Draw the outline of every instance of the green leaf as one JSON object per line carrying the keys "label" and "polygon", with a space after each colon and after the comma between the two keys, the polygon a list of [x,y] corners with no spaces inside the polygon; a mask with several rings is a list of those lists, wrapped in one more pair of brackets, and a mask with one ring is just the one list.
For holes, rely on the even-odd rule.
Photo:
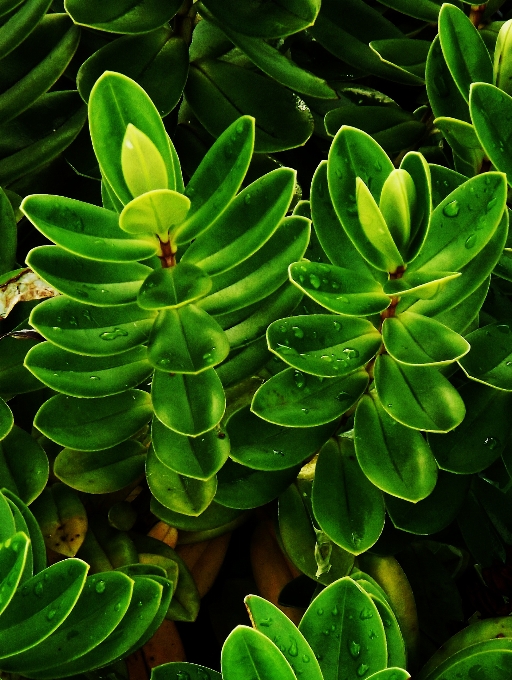
{"label": "green leaf", "polygon": [[287,660],[275,644],[261,632],[247,627],[239,625],[229,635],[222,646],[221,661],[222,677],[226,680],[239,680],[243,677],[247,680],[258,680],[263,677],[269,680],[294,680],[296,676]]}
{"label": "green leaf", "polygon": [[96,82],[90,94],[89,107],[89,117],[92,142],[102,173],[108,181],[118,198],[125,204],[132,200],[132,195],[123,176],[120,159],[122,146],[126,129],[129,123],[146,135],[156,147],[164,162],[168,178],[168,189],[179,190],[181,178],[175,152],[156,108],[146,93],[136,82],[121,74],[106,71]]}
{"label": "green leaf", "polygon": [[428,497],[416,503],[412,503],[393,496],[386,496],[386,509],[395,527],[403,531],[419,535],[435,534],[450,525],[457,516],[467,493],[471,477],[463,475],[454,475],[440,470],[435,488]]}
{"label": "green leaf", "polygon": [[229,508],[250,509],[265,505],[279,496],[292,482],[296,477],[300,466],[296,466],[282,470],[263,471],[251,469],[233,461],[228,460],[217,475],[218,481],[217,492],[215,498],[216,502]]}
{"label": "green leaf", "polygon": [[302,462],[317,451],[331,434],[333,429],[331,424],[306,429],[300,428],[292,428],[275,425],[263,420],[250,412],[249,407],[244,407],[231,416],[226,424],[231,444],[230,459],[247,467],[259,470],[277,470],[289,468]]}
{"label": "green leaf", "polygon": [[[147,193],[142,192],[143,187],[141,185],[138,190],[134,188],[133,193],[138,196],[125,206],[119,217],[119,226],[126,232],[142,238],[144,234],[157,235],[161,241],[165,243],[169,240],[169,232],[172,241],[176,226],[183,222],[188,212],[190,205],[189,199],[181,193],[167,189],[146,189]],[[135,177],[140,178],[140,164],[136,163],[133,169]],[[144,182],[148,187],[158,182],[150,182],[148,176],[148,183]],[[150,166],[152,171],[154,164],[148,163],[148,174]]]}
{"label": "green leaf", "polygon": [[27,257],[27,264],[42,278],[62,293],[77,301],[99,306],[109,306],[122,305],[134,301],[142,281],[152,272],[151,268],[136,262],[128,263],[106,263],[89,260],[67,252],[58,246],[40,246],[32,249]]}
{"label": "green leaf", "polygon": [[103,308],[78,303],[64,296],[58,296],[35,306],[30,317],[30,324],[46,338],[56,345],[72,352],[92,356],[110,356],[122,353],[145,342],[148,338],[157,312],[143,310],[136,303],[112,308]]}
{"label": "green leaf", "polygon": [[33,574],[38,573],[47,567],[47,557],[46,548],[40,527],[34,515],[27,505],[16,495],[8,489],[4,487],[2,493],[8,501],[12,511],[15,507],[24,521],[30,541],[30,545],[28,549],[27,560],[25,567],[26,571],[30,560],[30,555],[32,552],[32,570]]}
{"label": "green leaf", "polygon": [[167,23],[174,15],[180,7],[180,0],[172,0],[172,2],[163,4],[158,0],[117,0],[112,4],[106,4],[98,0],[65,0],[64,7],[75,23],[111,33],[118,33],[135,34],[144,33],[154,30]]}
{"label": "green leaf", "polygon": [[493,83],[493,68],[487,48],[477,29],[461,9],[447,3],[442,8],[439,14],[439,37],[445,59],[452,76],[460,92],[466,101],[469,102],[470,85],[474,82]]}
{"label": "green leaf", "polygon": [[46,385],[59,392],[76,397],[101,397],[116,394],[137,386],[151,375],[152,367],[148,361],[146,347],[139,346],[113,357],[94,357],[82,356],[59,348],[48,342],[37,344],[26,356],[25,364],[34,375]]}
{"label": "green leaf", "polygon": [[335,543],[354,555],[361,554],[375,544],[383,529],[385,516],[383,493],[366,478],[356,459],[353,441],[345,437],[338,437],[327,442],[321,450],[318,458],[313,486],[312,499],[314,515],[321,528]]}
{"label": "green leaf", "polygon": [[254,117],[244,116],[234,121],[218,138],[206,154],[192,176],[185,190],[185,194],[192,202],[186,221],[181,225],[175,236],[177,243],[182,244],[198,236],[211,225],[230,203],[241,185],[249,166],[254,145],[255,125]]}
{"label": "green leaf", "polygon": [[217,473],[225,463],[230,453],[230,439],[217,428],[212,429],[197,437],[186,436],[179,434],[168,428],[157,418],[153,418],[151,433],[153,452],[163,465],[179,474],[201,480],[207,480]]}
{"label": "green leaf", "polygon": [[302,0],[298,2],[291,0],[264,2],[257,2],[250,5],[241,5],[234,0],[228,0],[224,2],[220,0],[207,0],[204,4],[207,8],[222,25],[246,35],[268,38],[276,38],[292,34],[302,30],[313,24],[320,8],[320,0]]}
{"label": "green leaf", "polygon": [[113,447],[99,451],[85,452],[67,448],[62,449],[55,459],[53,468],[55,476],[70,487],[82,492],[98,494],[105,494],[117,491],[127,486],[144,474],[146,451],[145,447],[137,441],[127,440]]}
{"label": "green leaf", "polygon": [[10,539],[16,532],[16,526],[12,510],[10,504],[4,494],[0,492],[0,517],[2,521],[0,525],[0,538],[2,542]]}
{"label": "green leaf", "polygon": [[2,576],[0,583],[0,615],[6,609],[13,597],[19,585],[24,569],[27,558],[29,543],[28,537],[24,534],[20,532],[15,534],[4,542],[0,544],[0,564]]}
{"label": "green leaf", "polygon": [[50,0],[29,0],[23,3],[16,0],[6,7],[2,3],[2,17],[12,10],[17,8],[17,11],[9,17],[6,21],[2,20],[2,25],[0,28],[0,59],[2,59],[25,40],[29,34],[33,31],[46,14],[51,2]]}
{"label": "green leaf", "polygon": [[254,396],[251,407],[252,412],[269,422],[290,427],[308,427],[329,423],[350,409],[366,388],[368,381],[368,374],[363,369],[342,378],[324,378],[305,374],[292,368],[288,368],[269,379],[260,387]]}
{"label": "green leaf", "polygon": [[83,451],[94,451],[109,448],[124,441],[134,435],[148,422],[152,412],[149,395],[145,392],[133,389],[116,395],[87,400],[61,395],[56,395],[44,403],[35,416],[34,424],[42,433],[63,446]]}
{"label": "green leaf", "polygon": [[373,40],[369,45],[371,49],[377,53],[381,60],[385,63],[399,67],[404,71],[409,74],[417,76],[418,80],[418,84],[423,84],[425,76],[425,66],[426,60],[430,46],[430,41],[413,39],[401,39]]}
{"label": "green leaf", "polygon": [[454,191],[437,206],[432,215],[430,227],[421,251],[409,266],[409,271],[457,271],[472,260],[485,246],[490,240],[495,232],[503,215],[506,197],[506,185],[505,176],[500,173],[489,172],[470,179]]}
{"label": "green leaf", "polygon": [[0,440],[4,438],[8,435],[12,428],[14,424],[14,418],[12,413],[9,407],[4,400],[0,396]]}
{"label": "green leaf", "polygon": [[[404,251],[409,242],[411,234],[411,218],[416,206],[416,191],[413,179],[409,173],[402,169],[395,169],[388,176],[383,186],[379,203],[379,212],[390,235],[400,252]],[[373,242],[377,243],[379,238],[374,238]],[[377,206],[372,196],[373,204]]]}
{"label": "green leaf", "polygon": [[482,146],[476,134],[474,126],[454,118],[446,117],[435,118],[434,125],[442,131],[445,137],[456,153],[460,155],[467,154],[468,150],[474,154],[475,159],[479,159],[480,163],[478,169],[479,171],[483,157]]}
{"label": "green leaf", "polygon": [[230,125],[242,115],[253,115],[258,122],[255,139],[255,151],[259,153],[272,153],[301,146],[308,140],[313,131],[313,120],[308,108],[296,95],[273,80],[237,65],[211,59],[205,59],[191,65],[185,92],[186,100],[197,118],[210,134],[217,138]]}
{"label": "green leaf", "polygon": [[[148,33],[135,36],[125,36],[106,44],[91,55],[81,66],[77,75],[77,88],[86,103],[95,82],[105,71],[113,71],[121,73],[133,79],[148,93],[162,117],[166,116],[179,102],[187,77],[189,61],[188,49],[185,41],[182,37],[175,35],[169,27],[163,26]],[[173,73],[172,78],[167,78],[166,73]]]}
{"label": "green leaf", "polygon": [[500,89],[510,95],[510,64],[511,34],[510,30],[512,25],[509,19],[502,25],[499,31],[494,53],[493,78],[492,82]]}
{"label": "green leaf", "polygon": [[383,338],[371,322],[361,319],[319,314],[306,316],[296,316],[272,322],[267,331],[267,339],[270,350],[290,365],[309,374],[327,377],[334,377],[346,375],[366,364],[373,358],[381,346]]}
{"label": "green leaf", "polygon": [[382,338],[387,351],[393,358],[401,363],[412,365],[439,365],[448,364],[459,359],[469,352],[471,346],[464,338],[437,321],[421,315],[407,312],[385,319],[382,329]]}
{"label": "green leaf", "polygon": [[3,486],[13,493],[29,505],[43,490],[48,480],[49,470],[48,460],[44,451],[32,437],[19,427],[14,426],[7,435],[0,442],[0,477]]}
{"label": "green leaf", "polygon": [[415,503],[429,495],[435,487],[437,476],[437,464],[430,448],[421,434],[417,431],[403,426],[386,413],[375,393],[362,397],[357,407],[354,428],[354,441],[358,461],[364,473],[372,483],[384,492]]}
{"label": "green leaf", "polygon": [[473,668],[477,668],[479,673],[487,675],[495,680],[505,680],[512,670],[512,651],[509,637],[487,640],[469,646],[457,652],[442,663],[430,673],[427,680],[451,680],[460,677],[469,677]]}
{"label": "green leaf", "polygon": [[169,428],[180,434],[188,436],[198,436],[210,430],[220,422],[225,410],[225,397],[222,385],[214,369],[208,369],[196,375],[163,373],[163,371],[156,371],[152,384],[152,395],[154,411],[159,420]]}
{"label": "green leaf", "polygon": [[[85,562],[71,558],[57,563],[26,581],[22,588],[17,591],[2,615],[0,626],[1,658],[10,657],[33,647],[45,639],[62,624],[74,607],[84,586],[88,566]],[[1,661],[3,669],[6,661]],[[50,612],[55,612],[49,617]]]}
{"label": "green leaf", "polygon": [[[415,3],[408,0],[384,0],[381,4],[408,16],[428,22],[437,22],[439,13],[443,0],[415,0]],[[402,680],[402,676],[398,675],[396,680]],[[383,680],[388,676],[383,675]],[[452,4],[459,4],[456,1]]]}
{"label": "green leaf", "polygon": [[400,364],[388,355],[379,355],[375,363],[375,386],[383,408],[390,416],[407,427],[432,432],[448,432],[461,423],[465,414],[464,404],[458,392],[438,370],[431,366],[412,366]]}
{"label": "green leaf", "polygon": [[437,272],[425,271],[407,273],[407,270],[405,274],[402,278],[388,280],[383,287],[386,294],[392,296],[406,297],[410,299],[405,302],[415,302],[419,299],[425,299],[429,300],[436,297],[440,291],[444,291],[446,284],[461,276],[461,272]]}
{"label": "green leaf", "polygon": [[14,385],[16,386],[16,394],[29,392],[40,389],[43,385],[24,367],[23,362],[28,351],[40,341],[36,338],[25,337],[21,343],[15,333],[29,329],[29,320],[25,319],[10,332],[15,334],[7,335],[0,340],[0,394],[9,395]]}
{"label": "green leaf", "polygon": [[435,117],[448,116],[471,123],[467,103],[458,88],[447,65],[438,35],[433,40],[427,59],[426,68],[426,82],[428,98]]}
{"label": "green leaf", "polygon": [[512,333],[509,324],[493,323],[470,333],[467,337],[472,350],[464,357],[459,362],[466,374],[473,379],[497,389],[512,391],[512,376],[511,372],[512,362]]}
{"label": "green leaf", "polygon": [[512,113],[512,98],[505,92],[490,84],[484,83],[476,83],[471,86],[470,103],[471,118],[477,135],[488,157],[497,169],[506,173],[509,183],[512,181],[512,168],[507,150],[507,142],[509,135],[509,128],[507,124],[507,119]]}
{"label": "green leaf", "polygon": [[150,491],[158,502],[175,512],[193,516],[198,516],[205,510],[214,498],[217,487],[217,480],[214,475],[208,479],[204,480],[184,476],[164,465],[150,448],[146,464],[146,475]]}
{"label": "green leaf", "polygon": [[6,193],[0,188],[0,221],[2,225],[2,233],[3,243],[2,252],[0,255],[0,274],[15,270],[16,262],[17,232],[17,224],[13,208]]}
{"label": "green leaf", "polygon": [[[166,189],[168,182],[167,170],[162,156],[155,145],[147,135],[129,122],[124,135],[121,150],[121,166],[124,179],[132,196],[137,197],[148,192]],[[124,230],[131,231],[129,228]]]}
{"label": "green leaf", "polygon": [[281,650],[296,675],[303,675],[304,680],[324,680],[319,665],[309,644],[297,628],[283,612],[267,600],[255,595],[248,595],[244,601],[254,628],[273,641]]}
{"label": "green leaf", "polygon": [[387,662],[387,648],[384,627],[375,604],[368,594],[351,578],[345,577],[326,587],[313,601],[304,615],[299,625],[299,629],[309,643],[319,661],[324,680],[336,680],[342,673],[349,680],[356,680],[370,673],[386,668]]}
{"label": "green leaf", "polygon": [[503,452],[508,441],[510,430],[509,414],[512,401],[512,395],[474,382],[469,382],[461,387],[460,392],[466,406],[466,415],[464,420],[455,430],[442,436],[430,435],[429,442],[440,468],[459,474],[469,474],[481,472],[491,465]]}
{"label": "green leaf", "polygon": [[292,264],[289,268],[290,281],[311,298],[330,311],[347,316],[368,316],[381,312],[390,305],[391,300],[384,292],[381,284],[374,279],[362,274],[355,276],[353,270],[325,264],[303,261]]}
{"label": "green leaf", "polygon": [[425,159],[420,153],[411,151],[406,154],[400,165],[400,169],[405,170],[411,177],[414,183],[415,191],[415,201],[410,205],[411,215],[411,230],[408,244],[406,250],[406,261],[411,261],[422,247],[429,228],[432,209],[432,184],[430,168]]}
{"label": "green leaf", "polygon": [[482,504],[475,491],[475,485],[468,491],[457,519],[458,526],[467,547],[473,558],[485,568],[491,567],[493,564],[504,563],[506,558],[506,548],[502,539]]}
{"label": "green leaf", "polygon": [[186,662],[170,662],[154,667],[151,671],[151,680],[180,680],[185,672],[193,680],[204,680],[206,674],[213,680],[221,680],[221,674],[214,670],[200,665]]}
{"label": "green leaf", "polygon": [[169,525],[188,532],[192,532],[192,536],[188,538],[194,540],[200,533],[204,537],[203,532],[208,532],[208,536],[220,535],[225,532],[235,528],[243,522],[247,514],[240,510],[225,507],[213,501],[208,507],[199,517],[195,517],[174,512],[161,504],[152,497],[150,503],[151,512],[157,517]]}
{"label": "green leaf", "polygon": [[286,269],[291,263],[301,259],[306,250],[310,233],[310,221],[306,218],[298,216],[285,217],[274,234],[258,251],[238,265],[223,273],[212,277],[213,282],[212,292],[199,302],[199,306],[212,315],[225,314],[242,308],[266,298],[278,289],[287,279]]}
{"label": "green leaf", "polygon": [[32,223],[47,237],[66,250],[85,257],[106,262],[134,262],[150,257],[157,252],[157,242],[141,237],[137,239],[127,235],[119,229],[119,221],[114,212],[83,202],[58,196],[40,194],[27,197],[20,207]]}
{"label": "green leaf", "polygon": [[405,669],[397,667],[389,667],[389,668],[381,670],[374,674],[367,676],[367,680],[407,680],[411,677]]}
{"label": "green leaf", "polygon": [[280,168],[263,176],[248,186],[235,198],[207,231],[190,245],[182,258],[183,262],[194,264],[211,276],[217,275],[232,268],[252,255],[273,235],[287,212],[292,198],[296,180],[296,172],[288,168]]}
{"label": "green leaf", "polygon": [[150,309],[177,308],[197,300],[205,295],[210,291],[212,284],[210,277],[201,269],[192,264],[180,261],[176,266],[154,270],[145,280],[138,293],[138,305],[144,309]]}

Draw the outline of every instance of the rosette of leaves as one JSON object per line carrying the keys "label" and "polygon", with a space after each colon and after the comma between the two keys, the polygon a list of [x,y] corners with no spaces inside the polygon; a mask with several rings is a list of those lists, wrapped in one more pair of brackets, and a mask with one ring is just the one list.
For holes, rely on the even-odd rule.
{"label": "rosette of leaves", "polygon": [[[239,382],[259,369],[270,358],[263,335],[270,321],[294,310],[303,295],[287,281],[287,266],[303,256],[308,243],[311,220],[298,215],[286,216],[295,189],[295,171],[282,167],[260,178],[238,193],[253,151],[254,120],[243,116],[218,139],[185,189],[176,152],[149,97],[133,80],[119,74],[107,73],[98,80],[90,97],[89,112],[92,139],[103,175],[103,208],[58,196],[32,195],[23,200],[22,210],[35,226],[57,245],[34,248],[26,260],[35,272],[62,294],[36,306],[29,322],[45,339],[26,354],[25,367],[56,394],[41,405],[33,424],[45,436],[63,448],[54,462],[55,475],[71,487],[91,493],[108,493],[139,479],[147,447],[146,473],[151,492],[159,505],[169,512],[198,517],[211,503],[217,491],[217,475],[230,455],[229,438],[220,426],[226,404],[224,386]],[[297,468],[297,460],[285,463],[270,497],[275,498],[290,481]],[[152,420],[150,439],[143,429]],[[303,452],[300,463],[312,452]]]}
{"label": "rosette of leaves", "polygon": [[132,564],[119,569],[87,575],[89,565],[81,559],[66,559],[47,567],[43,538],[35,518],[28,507],[16,496],[5,490],[0,495],[0,632],[1,647],[0,667],[2,671],[30,678],[57,678],[73,676],[114,663],[140,647],[153,635],[164,619],[173,595],[174,585],[160,565]]}
{"label": "rosette of leaves", "polygon": [[[466,181],[445,169],[430,168],[421,155],[410,151],[396,170],[383,150],[370,136],[354,128],[343,127],[333,141],[327,162],[321,163],[312,182],[311,209],[316,234],[325,253],[324,262],[300,261],[289,266],[290,281],[316,303],[315,313],[276,320],[267,329],[268,348],[289,366],[265,382],[254,395],[251,410],[265,421],[291,428],[330,427],[332,437],[321,450],[317,460],[311,499],[314,519],[332,541],[356,556],[371,547],[378,539],[384,525],[386,505],[391,518],[403,506],[412,508],[444,483],[434,454],[444,447],[436,442],[461,425],[466,411],[464,400],[445,374],[459,362],[470,377],[481,379],[468,365],[479,356],[463,336],[480,309],[493,270],[501,255],[508,232],[505,174],[493,171]],[[472,423],[482,417],[477,397],[467,394]],[[454,470],[445,460],[439,466],[462,473],[482,470],[489,462],[488,457],[477,470]],[[485,442],[479,440],[472,460],[485,453]],[[503,436],[500,451],[508,439],[509,427],[502,417]],[[506,410],[508,392],[497,393]],[[354,414],[353,429],[347,432],[347,417]],[[489,345],[489,354],[497,351],[501,344]],[[425,432],[435,445],[433,452],[426,439]]]}

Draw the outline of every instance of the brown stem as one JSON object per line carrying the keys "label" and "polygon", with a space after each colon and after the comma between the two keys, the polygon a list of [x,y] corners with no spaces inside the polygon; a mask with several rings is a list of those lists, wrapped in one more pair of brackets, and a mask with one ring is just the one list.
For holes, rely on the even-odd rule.
{"label": "brown stem", "polygon": [[176,250],[173,250],[172,246],[170,241],[162,242],[158,236],[158,238],[160,245],[160,253],[158,256],[161,262],[163,268],[167,268],[172,267],[176,265]]}
{"label": "brown stem", "polygon": [[473,25],[477,28],[480,26],[482,17],[486,7],[486,4],[482,4],[478,5],[472,5],[470,11],[469,18]]}

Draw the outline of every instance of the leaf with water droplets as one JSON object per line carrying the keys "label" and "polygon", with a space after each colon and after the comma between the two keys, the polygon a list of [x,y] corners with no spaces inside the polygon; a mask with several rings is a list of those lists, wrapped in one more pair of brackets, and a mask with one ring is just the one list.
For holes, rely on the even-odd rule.
{"label": "leaf with water droplets", "polygon": [[243,626],[237,626],[229,635],[223,645],[221,659],[222,677],[226,680],[242,680],[264,678],[268,680],[295,680],[295,675],[285,656],[276,645],[262,632]]}
{"label": "leaf with water droplets", "polygon": [[29,545],[27,536],[23,533],[19,532],[12,536],[9,543],[5,542],[0,544],[0,572],[2,575],[0,578],[0,614],[6,609],[15,593],[22,577],[27,559]]}
{"label": "leaf with water droplets", "polygon": [[222,677],[220,673],[209,668],[196,664],[184,662],[170,662],[158,666],[152,669],[151,674],[151,680],[221,680]]}
{"label": "leaf with water droplets", "polygon": [[512,326],[504,323],[493,323],[474,331],[466,337],[471,346],[470,352],[459,361],[466,374],[473,379],[501,390],[512,391]]}
{"label": "leaf with water droplets", "polygon": [[391,667],[377,672],[377,673],[366,676],[366,680],[407,680],[412,677],[405,669],[397,667]]}

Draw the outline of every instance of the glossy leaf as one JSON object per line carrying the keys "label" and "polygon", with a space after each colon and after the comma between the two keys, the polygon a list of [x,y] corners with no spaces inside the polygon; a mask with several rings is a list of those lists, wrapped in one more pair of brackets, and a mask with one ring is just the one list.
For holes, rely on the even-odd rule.
{"label": "glossy leaf", "polygon": [[216,671],[197,664],[185,662],[171,662],[159,665],[151,670],[151,680],[180,680],[183,673],[187,673],[192,680],[204,680],[206,673],[213,680],[221,680],[222,676]]}
{"label": "glossy leaf", "polygon": [[41,194],[28,196],[23,202],[21,209],[34,225],[47,237],[66,250],[84,257],[106,262],[132,262],[148,258],[157,252],[157,244],[147,239],[130,237],[120,230],[117,216],[110,211],[77,200]]}
{"label": "glossy leaf", "polygon": [[49,469],[48,460],[46,454],[36,441],[27,433],[15,425],[0,442],[0,477],[2,481],[2,485],[15,494],[25,503],[30,504],[42,491],[48,479]]}
{"label": "glossy leaf", "polygon": [[250,509],[265,505],[279,496],[292,482],[296,477],[300,466],[296,466],[281,470],[264,471],[251,469],[229,459],[217,475],[218,481],[217,492],[215,498],[216,502],[229,508]]}
{"label": "glossy leaf", "polygon": [[[507,118],[512,110],[512,98],[505,92],[490,84],[484,83],[476,83],[471,87],[470,102],[471,116],[476,133],[487,155],[495,167],[506,174],[510,183],[512,175],[512,169],[507,154],[506,147],[509,134],[509,129],[506,124]],[[493,115],[493,111],[500,111],[500,116]]]}
{"label": "glossy leaf", "polygon": [[330,311],[347,316],[368,316],[381,312],[389,306],[391,300],[384,292],[381,284],[368,276],[360,275],[356,278],[352,270],[325,264],[304,261],[292,264],[289,268],[290,280],[301,290],[314,300]]}
{"label": "glossy leaf", "polygon": [[157,312],[143,310],[136,304],[125,305],[114,308],[103,308],[78,303],[64,296],[59,296],[45,301],[33,309],[30,319],[30,324],[55,345],[76,353],[92,356],[109,356],[122,353],[147,341]]}
{"label": "glossy leaf", "polygon": [[319,455],[313,485],[312,499],[314,515],[322,530],[338,545],[355,555],[364,552],[376,542],[383,529],[385,514],[382,492],[367,479],[356,460],[353,441],[347,438],[340,437],[327,441]]}
{"label": "glossy leaf", "polygon": [[223,415],[225,407],[225,397],[222,385],[214,369],[208,369],[196,375],[178,374],[169,374],[162,371],[157,371],[153,379],[151,392],[155,414],[161,422],[169,428],[180,434],[188,436],[198,436],[210,430],[219,423]]}
{"label": "glossy leaf", "polygon": [[33,423],[45,435],[63,446],[83,451],[93,451],[109,448],[126,440],[140,430],[149,420],[151,413],[150,396],[145,392],[138,390],[129,390],[112,396],[86,400],[62,395],[57,395],[45,402],[36,415]]}
{"label": "glossy leaf", "polygon": [[0,398],[0,439],[3,439],[11,430],[14,424],[14,418],[12,413],[9,407],[4,400]]}
{"label": "glossy leaf", "polygon": [[407,296],[410,299],[406,302],[415,302],[419,299],[425,299],[429,300],[437,296],[440,291],[444,291],[445,285],[462,275],[460,272],[433,272],[427,271],[413,272],[409,273],[406,271],[405,275],[400,278],[388,280],[384,285],[384,291],[391,296],[399,296],[401,299]]}
{"label": "glossy leaf", "polygon": [[385,319],[382,329],[382,337],[387,351],[393,358],[402,363],[412,365],[432,365],[447,364],[463,357],[470,349],[469,343],[461,336],[437,321],[433,319],[409,312],[405,312],[396,316]]}
{"label": "glossy leaf", "polygon": [[354,433],[355,447],[358,461],[364,473],[373,484],[387,493],[409,501],[416,502],[428,496],[434,488],[437,480],[437,466],[436,461],[426,441],[418,431],[405,427],[389,416],[383,408],[378,398],[373,394],[363,396],[358,405],[355,418]]}
{"label": "glossy leaf", "polygon": [[222,432],[216,428],[210,430],[197,437],[190,437],[179,434],[168,428],[155,417],[152,422],[152,428],[151,433],[153,452],[163,465],[179,474],[201,480],[207,480],[217,473],[228,458],[230,451],[230,439]]}
{"label": "glossy leaf", "polygon": [[290,365],[309,374],[327,377],[335,377],[345,375],[363,366],[374,357],[381,346],[382,340],[380,333],[370,322],[362,319],[339,317],[328,315],[315,314],[307,316],[296,316],[276,321],[270,325],[267,331],[267,339],[270,350]]}
{"label": "glossy leaf", "polygon": [[446,432],[453,429],[462,422],[465,414],[464,404],[458,392],[436,368],[429,366],[411,366],[400,364],[388,355],[380,355],[375,362],[375,386],[383,408],[390,416],[407,427],[432,432]]}
{"label": "glossy leaf", "polygon": [[[183,221],[187,215],[190,205],[189,199],[181,193],[162,188],[156,189],[141,187],[133,190],[136,198],[125,206],[119,218],[119,226],[126,232],[142,238],[144,234],[151,235],[157,235],[163,243],[168,241],[168,233]],[[135,176],[139,178],[140,165],[138,162],[133,170]],[[148,193],[143,193],[142,188]],[[155,164],[151,164],[152,169]]]}
{"label": "glossy leaf", "polygon": [[237,680],[243,676],[248,680],[259,680],[262,676],[269,680],[294,680],[295,676],[291,666],[278,648],[272,641],[259,631],[243,626],[237,626],[226,639],[222,648],[221,659],[222,677],[226,680]]}
{"label": "glossy leaf", "polygon": [[459,362],[466,374],[473,379],[498,389],[512,391],[512,384],[510,372],[512,365],[512,333],[508,324],[493,323],[471,333],[467,336],[471,346],[471,352],[464,357]]}
{"label": "glossy leaf", "polygon": [[16,591],[21,579],[27,557],[29,543],[28,538],[24,533],[18,532],[1,544],[0,551],[0,561],[2,577],[0,581],[0,589],[1,599],[0,612],[3,612],[9,604]]}
{"label": "glossy leaf", "polygon": [[16,12],[10,16],[3,23],[0,30],[0,59],[2,59],[25,40],[27,36],[31,33],[45,15],[51,3],[49,0],[33,0],[23,3],[19,2],[11,2],[9,6],[5,8],[6,12],[2,11],[2,17],[12,10],[17,8]]}
{"label": "glossy leaf", "polygon": [[368,375],[363,369],[343,378],[325,378],[308,375],[292,368],[288,368],[266,381],[256,393],[252,401],[251,410],[260,417],[269,422],[290,427],[308,427],[328,423],[341,416],[356,402],[368,384]]}
{"label": "glossy leaf", "polygon": [[471,122],[467,103],[456,84],[448,67],[441,46],[439,36],[436,36],[433,41],[426,61],[426,83],[429,102],[436,118],[442,116],[449,116],[467,122]]}
{"label": "glossy leaf", "polygon": [[86,1],[82,0],[65,0],[65,9],[77,24],[114,33],[122,33],[133,34],[144,33],[156,29],[169,21],[179,8],[179,3],[175,0],[170,3],[162,3],[157,0],[139,0],[135,3],[128,0],[119,0],[113,5],[106,5],[99,0]]}
{"label": "glossy leaf", "polygon": [[460,9],[447,3],[442,8],[439,14],[439,34],[441,46],[449,69],[459,90],[468,103],[470,87],[473,82],[491,83],[493,79],[493,67],[486,46],[477,29]]}
{"label": "glossy leaf", "polygon": [[54,475],[68,486],[82,492],[98,494],[104,494],[111,493],[123,488],[143,475],[146,453],[145,447],[137,441],[127,440],[113,447],[99,451],[88,452],[65,448],[58,454],[54,462]]}
{"label": "glossy leaf", "polygon": [[137,263],[103,263],[87,259],[71,254],[57,246],[41,246],[31,250],[26,263],[46,281],[51,285],[74,300],[100,306],[122,305],[134,301],[141,283],[152,270],[144,265]]}
{"label": "glossy leaf", "polygon": [[407,680],[411,677],[405,669],[396,667],[389,667],[369,676],[367,676],[367,680]]}
{"label": "glossy leaf", "polygon": [[[43,570],[47,567],[47,556],[45,543],[38,523],[29,507],[16,495],[6,488],[2,488],[2,493],[10,506],[12,512],[15,507],[23,519],[28,532],[27,535],[30,540],[24,574],[22,578],[22,583],[25,579],[25,571],[28,575],[28,567],[31,560],[32,562],[32,573],[36,574]],[[32,553],[32,561],[29,555]]]}
{"label": "glossy leaf", "polygon": [[140,307],[150,310],[168,308],[177,308],[200,299],[210,291],[212,284],[210,277],[201,269],[192,264],[180,262],[175,267],[156,269],[146,278],[139,291],[137,300]]}
{"label": "glossy leaf", "polygon": [[336,680],[342,672],[350,680],[356,680],[364,675],[384,669],[387,664],[387,652],[384,628],[377,609],[369,595],[348,576],[328,586],[316,597],[307,610],[299,625],[299,630],[306,638],[318,659],[323,676],[327,680]]}
{"label": "glossy leaf", "polygon": [[388,39],[386,40],[375,40],[370,43],[370,48],[377,53],[383,62],[399,67],[408,74],[417,76],[419,85],[425,79],[425,65],[427,56],[430,46],[430,42],[425,40],[395,39]]}
{"label": "glossy leaf", "polygon": [[167,508],[153,498],[150,500],[150,508],[152,513],[168,525],[184,531],[198,532],[221,531],[224,533],[224,528],[235,527],[244,519],[245,515],[243,511],[226,507],[219,504],[213,501],[203,513],[197,517],[177,513]]}

